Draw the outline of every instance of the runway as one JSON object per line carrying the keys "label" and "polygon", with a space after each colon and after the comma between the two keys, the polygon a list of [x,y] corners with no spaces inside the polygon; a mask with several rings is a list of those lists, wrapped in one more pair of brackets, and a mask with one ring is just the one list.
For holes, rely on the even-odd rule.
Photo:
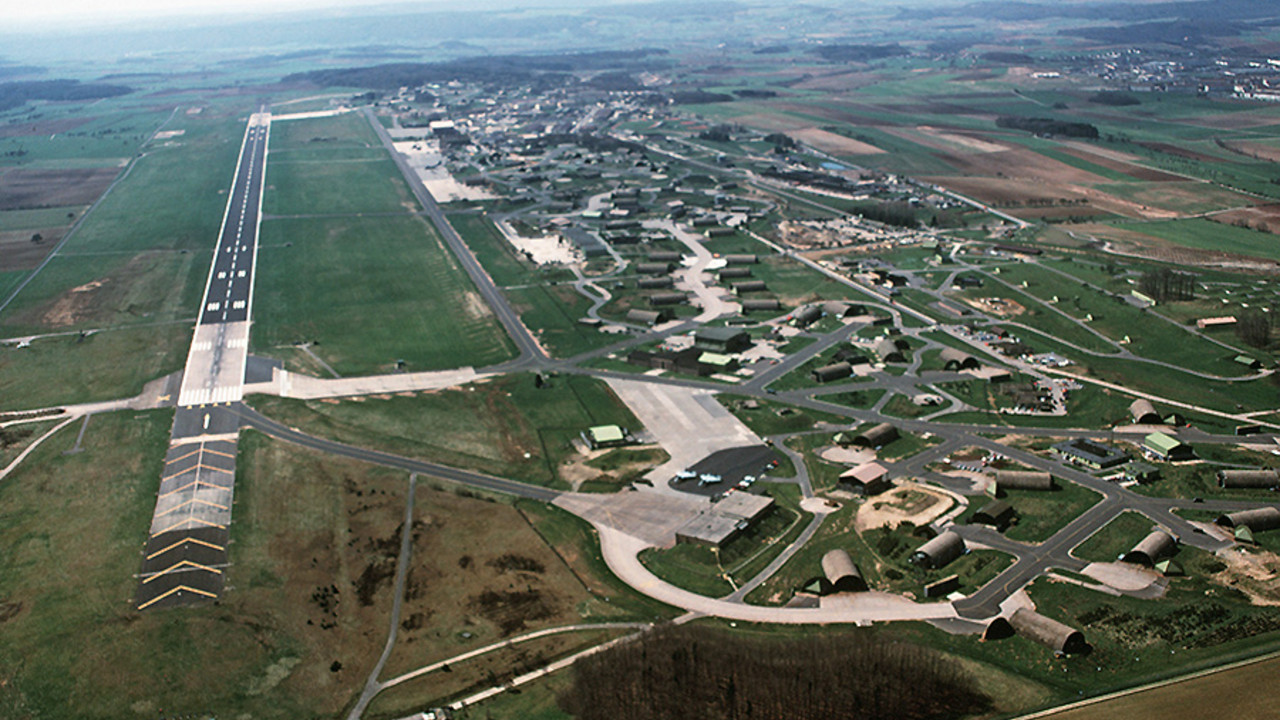
{"label": "runway", "polygon": [[167,456],[139,578],[136,607],[144,609],[216,601],[223,591],[233,499],[238,426],[236,415],[227,408],[243,398],[262,195],[271,117],[266,112],[252,114],[248,121],[184,373]]}

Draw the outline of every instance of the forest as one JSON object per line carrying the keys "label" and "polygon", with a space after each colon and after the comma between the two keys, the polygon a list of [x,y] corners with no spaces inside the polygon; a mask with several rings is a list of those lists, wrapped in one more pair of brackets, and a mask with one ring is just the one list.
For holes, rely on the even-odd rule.
{"label": "forest", "polygon": [[989,709],[991,700],[977,691],[971,677],[940,654],[928,648],[883,640],[871,632],[778,639],[746,637],[707,627],[668,626],[573,664],[573,685],[559,697],[560,706],[580,720],[612,720],[633,717],[660,720],[829,720],[836,717],[863,720],[938,720],[967,716]]}

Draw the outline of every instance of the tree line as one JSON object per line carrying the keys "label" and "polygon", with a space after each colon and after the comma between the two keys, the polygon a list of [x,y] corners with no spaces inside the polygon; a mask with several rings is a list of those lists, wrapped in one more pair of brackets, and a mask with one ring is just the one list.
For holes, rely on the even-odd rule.
{"label": "tree line", "polygon": [[1158,302],[1193,300],[1197,276],[1190,273],[1172,271],[1167,268],[1158,268],[1143,273],[1138,280],[1138,288],[1140,292]]}
{"label": "tree line", "polygon": [[1099,138],[1099,130],[1094,126],[1087,123],[1063,121],[1051,118],[1045,118],[1010,116],[999,116],[996,121],[996,126],[1002,128],[1023,130],[1039,135],[1054,135],[1095,139]]}
{"label": "tree line", "polygon": [[746,638],[712,628],[668,626],[573,664],[572,686],[558,697],[560,707],[581,720],[611,720],[638,716],[651,720],[828,720],[832,718],[856,718],[860,720],[939,720],[966,716],[989,710],[992,701],[976,689],[973,679],[954,663],[929,648],[884,640],[865,632],[786,639]]}

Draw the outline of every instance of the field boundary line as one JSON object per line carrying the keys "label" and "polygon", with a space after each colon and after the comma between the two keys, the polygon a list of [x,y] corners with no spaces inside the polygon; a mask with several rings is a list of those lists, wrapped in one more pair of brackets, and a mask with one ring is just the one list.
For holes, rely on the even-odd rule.
{"label": "field boundary line", "polygon": [[1210,668],[1136,687],[1118,691],[1093,698],[1087,699],[1013,718],[1013,720],[1032,720],[1049,717],[1076,709],[1149,691],[1244,667],[1269,660],[1280,658],[1280,651],[1273,651],[1266,654]]}

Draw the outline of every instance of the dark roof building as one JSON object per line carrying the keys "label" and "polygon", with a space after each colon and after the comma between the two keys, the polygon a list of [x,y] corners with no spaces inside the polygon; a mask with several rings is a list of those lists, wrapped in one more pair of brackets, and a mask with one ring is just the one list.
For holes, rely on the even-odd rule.
{"label": "dark roof building", "polygon": [[634,266],[636,272],[643,274],[665,274],[669,273],[673,270],[674,265],[670,263],[660,262],[645,262],[643,263],[638,263]]}
{"label": "dark roof building", "polygon": [[839,362],[814,369],[811,374],[812,378],[815,382],[824,383],[849,377],[853,374],[853,369],[851,364],[847,362]]}
{"label": "dark roof building", "polygon": [[1273,507],[1261,507],[1222,515],[1215,520],[1216,524],[1226,527],[1233,528],[1247,527],[1254,533],[1280,528],[1280,509]]}
{"label": "dark roof building", "polygon": [[875,344],[874,351],[882,363],[905,363],[906,359],[900,342],[888,337],[884,337]]}
{"label": "dark roof building", "polygon": [[1177,543],[1173,536],[1162,530],[1157,528],[1152,531],[1130,551],[1121,556],[1121,561],[1151,567],[1161,560],[1176,553],[1177,549]]}
{"label": "dark roof building", "polygon": [[874,448],[882,447],[899,438],[899,433],[895,426],[888,422],[878,424],[854,436],[852,443],[855,446]]}
{"label": "dark roof building", "polygon": [[639,278],[636,284],[637,288],[644,289],[657,289],[673,287],[674,283],[674,279],[669,276],[661,276],[659,277],[649,277]]}
{"label": "dark roof building", "polygon": [[1224,469],[1217,472],[1218,484],[1225,489],[1265,489],[1274,490],[1280,487],[1280,476],[1275,469]]}
{"label": "dark roof building", "polygon": [[887,477],[887,469],[878,463],[870,462],[847,470],[839,476],[838,483],[842,488],[866,497],[879,494],[890,488],[891,484]]}
{"label": "dark roof building", "polygon": [[650,306],[658,306],[684,304],[688,303],[688,296],[683,293],[659,293],[648,296],[648,302]]}
{"label": "dark roof building", "polygon": [[817,306],[811,305],[796,310],[793,314],[791,320],[791,325],[802,328],[806,327],[822,317],[822,309]]}
{"label": "dark roof building", "polygon": [[829,551],[822,557],[821,564],[824,574],[831,585],[833,592],[863,592],[868,590],[868,585],[862,576],[858,567],[852,560],[847,551],[838,548]]}
{"label": "dark roof building", "polygon": [[986,504],[971,517],[971,523],[988,525],[1000,529],[1008,527],[1014,520],[1016,516],[1014,509],[1008,502],[996,500]]}
{"label": "dark roof building", "polygon": [[704,327],[696,330],[694,334],[694,347],[709,351],[723,353],[733,353],[742,351],[750,347],[752,343],[750,335],[745,331],[736,328],[724,327]]}
{"label": "dark roof building", "polygon": [[993,475],[998,492],[1011,489],[1038,490],[1052,490],[1054,486],[1053,477],[1049,472],[1035,471],[996,470]]}
{"label": "dark roof building", "polygon": [[1064,624],[1040,614],[1030,609],[1024,607],[1016,609],[1009,619],[1009,623],[1016,633],[1049,648],[1059,655],[1087,652],[1089,647],[1082,633]]}
{"label": "dark roof building", "polygon": [[955,348],[947,347],[941,350],[940,359],[944,364],[944,369],[953,371],[960,370],[976,369],[981,365],[976,357]]}
{"label": "dark roof building", "polygon": [[922,545],[908,560],[913,564],[920,565],[929,569],[935,569],[943,567],[964,554],[967,550],[966,546],[962,537],[954,531],[948,530]]}
{"label": "dark roof building", "polygon": [[732,286],[732,291],[735,295],[739,295],[750,292],[763,292],[768,290],[766,283],[760,280],[749,280],[736,283]]}
{"label": "dark roof building", "polygon": [[748,312],[759,311],[780,310],[780,302],[776,299],[768,298],[766,299],[746,299],[741,302],[743,310]]}
{"label": "dark roof building", "polygon": [[725,262],[729,265],[740,265],[757,264],[759,260],[758,256],[753,254],[732,254],[724,256]]}
{"label": "dark roof building", "polygon": [[1105,469],[1121,465],[1129,459],[1129,454],[1116,448],[1082,438],[1059,442],[1051,447],[1070,461],[1096,469]]}
{"label": "dark roof building", "polygon": [[1135,424],[1162,424],[1163,420],[1150,401],[1140,398],[1135,400],[1130,404],[1129,409],[1130,414]]}
{"label": "dark roof building", "polygon": [[666,311],[653,311],[634,308],[628,311],[626,318],[627,322],[645,325],[654,325],[670,318]]}
{"label": "dark roof building", "polygon": [[739,278],[746,278],[752,276],[752,270],[748,267],[740,266],[738,267],[725,267],[718,272],[718,279],[722,281],[726,279]]}
{"label": "dark roof building", "polygon": [[651,262],[677,262],[681,261],[682,257],[681,253],[674,251],[654,251],[649,253],[647,259]]}

